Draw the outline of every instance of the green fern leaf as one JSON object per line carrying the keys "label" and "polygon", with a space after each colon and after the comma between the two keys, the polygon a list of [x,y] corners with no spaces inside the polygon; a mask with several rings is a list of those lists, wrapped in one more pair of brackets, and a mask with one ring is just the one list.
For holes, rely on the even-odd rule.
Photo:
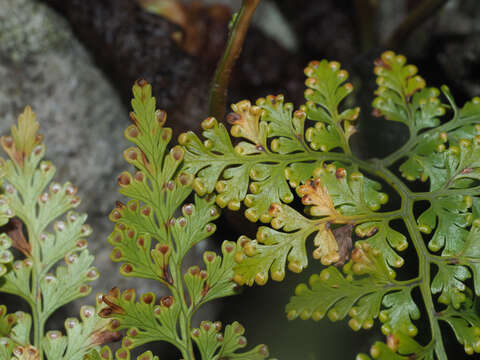
{"label": "green fern leaf", "polygon": [[0,277],[4,275],[7,271],[8,270],[7,265],[8,264],[12,262],[13,258],[13,256],[9,249],[10,249],[11,245],[11,239],[5,234],[0,234]]}
{"label": "green fern leaf", "polygon": [[[377,342],[371,347],[370,352],[371,356],[375,359],[382,360],[407,360],[413,358],[423,360],[434,360],[434,350],[431,344],[424,347],[410,337],[402,333],[401,333],[387,337],[387,343]],[[364,354],[359,354],[356,360],[370,360],[371,358]]]}
{"label": "green fern leaf", "polygon": [[415,145],[407,152],[408,158],[400,167],[403,176],[410,181],[418,179],[425,181],[429,178],[431,192],[451,188],[464,188],[469,186],[473,180],[478,179],[478,161],[479,149],[477,136],[480,130],[478,126],[480,118],[474,113],[474,109],[478,109],[478,105],[473,101],[456,112],[456,116],[443,126],[420,135]]}
{"label": "green fern leaf", "polygon": [[[100,351],[94,350],[86,356],[85,360],[128,360],[132,359],[128,350],[122,349],[118,349],[115,353],[115,355],[112,354],[112,350],[107,346],[104,346]],[[151,351],[145,351],[144,353],[136,357],[137,360],[159,360],[158,356],[154,356]]]}
{"label": "green fern leaf", "polygon": [[[27,355],[34,359],[82,359],[84,355],[99,344],[87,341],[93,329],[100,321],[92,309],[87,311],[91,316],[89,320],[84,316],[83,325],[79,325],[83,335],[67,328],[67,336],[62,336],[60,332],[50,332],[44,337],[43,331],[46,322],[57,309],[74,300],[89,294],[91,289],[87,283],[98,278],[98,271],[92,266],[93,258],[88,252],[86,238],[91,232],[91,228],[85,224],[86,216],[70,211],[79,205],[81,199],[76,195],[77,190],[70,182],[63,185],[51,181],[55,173],[55,167],[50,162],[42,160],[46,149],[42,141],[43,137],[37,133],[39,126],[31,109],[27,106],[24,112],[19,116],[18,125],[12,127],[10,136],[2,136],[0,143],[10,159],[0,161],[0,171],[6,181],[5,193],[2,197],[0,206],[8,205],[11,213],[18,217],[10,221],[9,230],[10,240],[5,234],[1,235],[2,258],[8,258],[6,247],[10,244],[22,253],[23,259],[16,260],[0,285],[0,291],[20,296],[29,304],[32,310],[32,317],[26,313],[16,313],[17,322],[4,340],[8,343],[13,343],[15,347],[14,356],[22,359]],[[54,234],[48,232],[49,227],[54,229]],[[58,263],[64,258],[65,266]],[[29,342],[33,331],[33,343]],[[58,219],[65,215],[65,219]]]}
{"label": "green fern leaf", "polygon": [[[299,317],[304,320],[310,318],[316,321],[321,319],[327,314],[332,321],[343,320],[348,314],[351,318],[349,324],[356,332],[362,328],[369,329],[373,326],[375,318],[380,317],[385,324],[382,330],[388,333],[401,330],[405,322],[412,327],[406,305],[397,299],[398,294],[409,294],[409,283],[394,281],[394,275],[386,265],[380,253],[369,245],[357,243],[356,248],[352,254],[352,260],[343,268],[348,276],[344,277],[336,267],[325,268],[320,275],[313,275],[309,281],[310,288],[305,284],[298,285],[295,293],[286,308],[288,319]],[[418,318],[418,309],[414,311],[410,310],[411,318]],[[380,313],[382,304],[388,308]],[[402,311],[406,314],[406,318],[401,318]],[[369,277],[360,277],[367,274]]]}
{"label": "green fern leaf", "polygon": [[260,345],[250,351],[242,353],[236,353],[237,350],[244,348],[247,344],[247,340],[243,335],[245,331],[242,325],[237,322],[226,326],[224,333],[221,332],[222,326],[221,322],[211,322],[205,321],[200,324],[200,327],[192,330],[192,337],[197,344],[201,353],[202,359],[210,359],[215,360],[224,359],[261,360],[268,357],[268,350],[264,345]]}
{"label": "green fern leaf", "polygon": [[350,83],[345,83],[348,78],[348,72],[340,68],[340,64],[334,61],[330,62],[323,60],[310,62],[305,71],[305,75],[308,77],[305,83],[308,89],[305,92],[307,115],[309,120],[317,121],[316,127],[307,129],[306,137],[313,149],[319,149],[322,151],[329,151],[335,148],[340,148],[346,153],[350,152],[348,141],[350,137],[356,131],[353,123],[358,117],[361,108],[356,108],[340,110],[340,104],[353,90],[353,85]]}
{"label": "green fern leaf", "polygon": [[239,284],[253,285],[254,280],[259,285],[265,284],[268,279],[268,274],[270,270],[272,278],[277,281],[283,280],[285,273],[285,268],[287,260],[289,269],[295,272],[300,272],[308,263],[305,243],[308,236],[317,231],[331,239],[324,223],[319,227],[312,221],[310,221],[294,210],[286,205],[272,204],[271,208],[271,212],[278,226],[282,227],[287,219],[291,223],[283,230],[288,231],[295,231],[292,233],[285,233],[266,227],[260,227],[257,233],[257,240],[251,240],[246,237],[239,238],[238,243],[238,251],[235,259],[238,264],[235,268],[235,281]]}
{"label": "green fern leaf", "polygon": [[[10,250],[11,245],[12,247],[12,242],[6,233],[2,233],[0,229],[0,278],[8,271],[7,265],[13,261],[13,256]],[[4,176],[2,163],[3,159],[0,158],[0,227],[6,224],[13,215],[13,213],[9,205],[8,198],[3,194],[4,190],[2,186]]]}
{"label": "green fern leaf", "polygon": [[425,88],[425,80],[417,74],[418,69],[413,65],[406,65],[406,58],[402,55],[397,55],[390,51],[386,51],[376,63],[375,72],[377,79],[378,88],[375,93],[377,96],[373,102],[373,106],[378,112],[389,120],[398,121],[404,123],[411,129],[414,134],[425,128],[431,128],[439,125],[439,117],[445,114],[445,106],[441,104],[438,98],[440,92],[435,88]]}
{"label": "green fern leaf", "polygon": [[[3,167],[1,164],[2,160],[0,160],[0,227],[1,226],[5,225],[8,221],[13,215],[13,213],[9,206],[8,201],[8,200],[3,194],[4,190],[1,186],[2,186],[2,179],[4,175],[3,172]],[[1,256],[0,254],[0,258],[1,260]]]}
{"label": "green fern leaf", "polygon": [[27,302],[32,303],[34,301],[32,296],[31,291],[29,284],[29,280],[31,276],[32,269],[33,263],[30,259],[27,259],[22,261],[18,260],[14,262],[12,267],[12,271],[8,272],[4,277],[5,281],[2,285],[0,289],[3,292],[8,293],[19,296],[26,300]]}
{"label": "green fern leaf", "polygon": [[418,320],[420,317],[420,312],[415,302],[412,300],[411,289],[407,288],[400,291],[387,294],[383,300],[383,304],[387,309],[382,311],[381,320],[384,324],[382,327],[382,332],[387,335],[394,333],[402,332],[412,337],[417,335],[418,330],[411,320]]}
{"label": "green fern leaf", "polygon": [[[237,283],[252,285],[254,281],[258,284],[266,284],[269,271],[274,280],[280,281],[284,279],[286,260],[291,271],[300,272],[308,263],[306,248],[306,241],[311,234],[316,233],[314,243],[317,248],[313,254],[315,259],[320,259],[323,265],[328,265],[341,261],[338,241],[335,236],[336,230],[330,229],[331,225],[345,225],[351,228],[355,224],[367,223],[370,228],[369,232],[362,232],[365,226],[357,231],[365,236],[374,234],[373,230],[378,228],[367,220],[381,219],[381,215],[376,215],[374,211],[387,201],[388,197],[380,191],[379,184],[365,177],[360,172],[352,172],[348,177],[346,169],[330,165],[315,170],[314,175],[318,177],[297,188],[297,192],[302,198],[302,203],[307,206],[306,211],[314,219],[306,218],[287,205],[274,203],[270,206],[269,213],[272,217],[271,225],[273,229],[264,226],[260,227],[255,241],[244,237],[238,240],[239,247],[243,249],[236,257],[238,264],[235,269],[235,279]],[[384,230],[395,248],[402,250],[406,248],[405,240],[392,231]],[[403,263],[401,259],[386,243],[386,234],[381,244],[389,249],[388,260],[398,267]],[[378,241],[380,234],[375,238],[371,238],[371,242]]]}
{"label": "green fern leaf", "polygon": [[65,320],[66,337],[59,331],[50,331],[45,334],[44,341],[44,351],[48,359],[71,360],[82,360],[87,353],[94,347],[103,343],[109,339],[113,340],[119,337],[117,335],[107,330],[107,325],[108,321],[102,319],[97,315],[103,305],[98,297],[96,307],[90,306],[81,306],[80,313],[81,322],[76,318],[69,318]]}
{"label": "green fern leaf", "polygon": [[[100,351],[95,350],[88,354],[85,360],[130,360],[131,356],[129,352],[124,349],[119,349],[113,356],[111,349],[107,347],[103,347]],[[147,351],[135,358],[138,360],[160,360],[156,355],[155,357],[151,351]]]}
{"label": "green fern leaf", "polygon": [[477,220],[475,220],[472,225],[471,229],[467,237],[463,247],[456,253],[459,262],[468,266],[471,270],[473,274],[474,280],[474,292],[478,297],[480,294],[480,222]]}
{"label": "green fern leaf", "polygon": [[10,339],[20,346],[28,346],[30,342],[30,336],[32,325],[32,318],[30,314],[22,312],[15,312],[16,320],[15,326],[11,329]]}
{"label": "green fern leaf", "polygon": [[2,305],[0,307],[0,337],[7,337],[10,332],[12,327],[13,327],[17,320],[16,316],[13,314],[9,314],[8,315],[6,306]]}
{"label": "green fern leaf", "polygon": [[8,333],[4,334],[5,337],[0,337],[0,342],[3,346],[0,347],[0,354],[4,356],[5,359],[10,359],[13,355],[14,349],[21,349],[15,355],[19,356],[22,360],[23,350],[26,349],[31,350],[33,355],[38,355],[38,350],[30,345],[30,335],[32,324],[32,320],[29,314],[22,312],[16,312],[13,316],[13,322],[10,326]]}
{"label": "green fern leaf", "polygon": [[480,318],[477,311],[477,303],[469,299],[463,303],[461,308],[457,306],[456,308],[454,303],[441,313],[441,318],[450,325],[456,336],[459,343],[463,345],[466,353],[470,355],[480,352]]}
{"label": "green fern leaf", "polygon": [[[192,132],[182,134],[178,140],[186,148],[185,171],[196,176],[194,187],[200,195],[217,191],[217,205],[238,211],[243,200],[247,208],[245,214],[249,220],[267,222],[271,219],[268,209],[272,203],[291,202],[294,198],[290,186],[295,187],[309,179],[314,169],[322,164],[323,153],[337,147],[349,153],[348,139],[356,131],[352,123],[358,116],[359,108],[339,110],[340,103],[354,89],[350,83],[344,84],[348,77],[347,71],[341,70],[338,62],[311,62],[305,71],[308,78],[305,82],[309,88],[306,92],[307,104],[294,112],[292,103],[284,103],[283,96],[268,96],[257,101],[256,106],[252,106],[248,100],[232,105],[233,112],[227,116],[227,120],[232,124],[231,133],[233,137],[244,138],[234,146],[225,127],[211,117],[202,122],[204,143]],[[306,118],[316,122],[315,126],[305,130]]]}
{"label": "green fern leaf", "polygon": [[214,252],[208,251],[203,254],[203,259],[206,266],[204,271],[197,266],[190,267],[184,276],[185,284],[187,288],[192,306],[197,307],[204,303],[218,298],[230,296],[235,294],[236,284],[231,281],[233,274],[233,269],[235,249],[235,244],[231,242],[225,241],[222,246],[223,259]]}
{"label": "green fern leaf", "polygon": [[139,301],[135,303],[136,297],[136,292],[132,288],[121,293],[117,287],[110,291],[108,295],[103,295],[102,299],[108,306],[100,312],[101,316],[107,318],[115,318],[110,323],[111,330],[115,330],[128,329],[127,335],[122,342],[123,348],[127,350],[149,342],[158,341],[166,341],[180,348],[182,347],[179,335],[177,332],[177,327],[181,310],[181,305],[171,296],[166,296],[160,299],[160,305],[155,305],[155,296],[152,292],[141,295]]}
{"label": "green fern leaf", "polygon": [[358,244],[367,243],[374,248],[380,251],[385,262],[385,266],[390,266],[396,268],[403,266],[404,262],[403,258],[398,255],[396,251],[404,251],[408,246],[408,242],[405,235],[391,228],[388,218],[383,220],[375,222],[366,222],[359,225],[355,228],[356,235],[361,238],[368,238],[365,240],[357,240]]}
{"label": "green fern leaf", "polygon": [[[359,113],[359,108],[344,108],[341,103],[352,90],[351,84],[345,83],[349,75],[335,62],[311,62],[305,71],[307,76],[305,96],[307,101],[297,111],[280,96],[260,99],[255,107],[245,100],[236,104],[227,119],[232,125],[231,136],[240,140],[232,141],[226,128],[211,117],[202,123],[204,142],[192,133],[180,135],[179,141],[186,148],[184,170],[195,176],[194,188],[200,195],[216,191],[218,206],[238,210],[243,200],[246,207],[245,216],[254,222],[259,219],[271,226],[261,226],[254,240],[241,235],[237,243],[235,281],[241,285],[265,284],[269,276],[280,281],[285,277],[285,266],[298,273],[309,264],[306,243],[312,237],[316,247],[312,256],[324,265],[343,265],[344,274],[332,266],[310,279],[310,286],[300,284],[287,309],[288,318],[321,319],[327,312],[332,320],[343,319],[350,315],[349,325],[355,330],[371,328],[377,318],[383,323],[382,331],[387,337],[387,344],[377,343],[371,350],[372,357],[383,359],[447,359],[440,322],[450,323],[467,353],[477,352],[476,320],[469,315],[471,298],[468,279],[473,275],[475,294],[480,294],[480,277],[478,235],[480,212],[479,171],[480,97],[458,108],[446,86],[441,89],[449,104],[442,103],[439,89],[428,87],[415,66],[408,65],[404,56],[387,51],[376,62],[377,88],[373,115],[403,123],[409,128],[410,138],[402,147],[385,158],[365,161],[357,158],[350,150],[349,139],[355,131],[353,124]],[[409,280],[395,281],[396,272],[405,262],[399,253],[412,243],[419,261],[418,274]],[[423,347],[413,339],[418,332],[414,322],[421,318],[420,307],[412,293],[418,287],[431,329],[431,341]],[[409,181],[429,182],[430,192],[414,192],[396,175],[398,170]],[[381,190],[397,194],[402,199],[397,210],[380,211],[389,198]],[[305,207],[304,215],[288,204],[294,200],[291,188],[295,188]],[[418,215],[419,202],[428,202],[429,206]],[[450,311],[460,320],[446,319]],[[350,253],[352,240],[356,240],[355,249]],[[405,226],[403,231],[398,225],[400,219]],[[386,186],[372,180],[380,178]],[[432,236],[423,238],[422,232]]]}
{"label": "green fern leaf", "polygon": [[91,288],[87,283],[98,278],[98,272],[92,267],[93,257],[85,250],[77,254],[68,254],[65,259],[66,267],[62,266],[57,266],[55,274],[47,274],[40,283],[40,288],[44,297],[42,320],[46,320],[52,313],[60,307],[76,299],[87,295],[91,292]]}
{"label": "green fern leaf", "polygon": [[[205,270],[195,265],[183,272],[183,259],[193,247],[213,234],[217,228],[212,222],[220,216],[215,197],[194,195],[193,203],[184,203],[198,183],[192,184],[193,176],[185,172],[183,147],[175,146],[167,154],[167,148],[171,138],[171,129],[164,128],[165,113],[155,109],[155,100],[151,95],[151,86],[144,81],[138,81],[133,88],[134,97],[132,104],[134,111],[130,116],[133,124],[126,129],[125,136],[137,146],[124,151],[125,160],[136,168],[136,173],[123,172],[118,179],[120,193],[130,198],[126,204],[118,203],[109,218],[117,225],[107,241],[114,247],[111,256],[112,261],[123,263],[119,272],[123,275],[157,280],[166,287],[170,294],[161,298],[157,305],[153,293],[145,293],[136,301],[135,290],[131,289],[122,292],[115,288],[101,298],[106,305],[99,315],[110,320],[109,330],[114,331],[126,329],[126,335],[123,339],[122,346],[115,354],[115,359],[130,359],[132,349],[149,342],[164,341],[174,345],[185,359],[194,359],[194,341],[205,359],[212,359],[213,353],[223,351],[222,343],[212,349],[209,336],[196,338],[191,327],[192,317],[201,305],[218,298],[234,295],[237,286],[233,280],[233,269],[236,244],[225,240],[222,246],[222,257],[211,251],[206,251],[203,256]],[[237,130],[253,142],[266,136],[266,127],[255,114],[245,113],[244,123]],[[266,346],[260,346],[245,354],[245,359],[265,359]],[[108,347],[89,354],[90,359],[113,359],[112,352]],[[156,359],[150,351],[136,358],[141,360]],[[230,358],[242,358],[234,352],[236,348],[226,355]],[[181,206],[181,215],[177,212]]]}
{"label": "green fern leaf", "polygon": [[301,284],[296,288],[295,295],[289,303],[286,309],[289,319],[293,319],[299,316],[303,320],[310,318],[316,321],[321,320],[328,312],[328,317],[333,321],[343,320],[349,313],[352,318],[348,323],[355,330],[359,330],[362,326],[369,329],[373,324],[373,320],[377,317],[380,310],[381,301],[382,297],[386,291],[381,292],[383,285],[372,283],[370,279],[366,279],[363,281],[351,282],[344,278],[338,270],[332,266],[322,271],[321,275],[314,275],[309,279],[310,290],[305,284]]}
{"label": "green fern leaf", "polygon": [[441,263],[442,264],[438,264],[438,272],[432,281],[431,288],[433,294],[441,293],[438,300],[439,302],[447,305],[452,304],[453,307],[457,309],[460,307],[461,303],[465,301],[466,297],[464,293],[466,287],[464,281],[471,277],[470,273],[466,267],[458,265],[449,265]]}
{"label": "green fern leaf", "polygon": [[428,245],[431,250],[436,252],[443,248],[442,255],[446,256],[457,254],[462,247],[464,241],[468,233],[467,227],[471,225],[472,219],[472,215],[470,211],[472,204],[472,199],[470,196],[456,195],[445,197],[437,197],[431,201],[431,205],[426,211],[421,214],[417,220],[419,228],[422,232],[429,234],[434,229],[436,229],[434,234]]}

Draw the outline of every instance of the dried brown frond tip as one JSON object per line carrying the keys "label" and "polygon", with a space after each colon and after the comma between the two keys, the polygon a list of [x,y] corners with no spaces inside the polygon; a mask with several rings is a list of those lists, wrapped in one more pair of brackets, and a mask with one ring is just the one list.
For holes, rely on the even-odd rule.
{"label": "dried brown frond tip", "polygon": [[231,105],[233,112],[227,115],[227,121],[232,124],[231,133],[234,137],[242,137],[251,141],[257,145],[262,145],[263,141],[263,135],[260,126],[260,119],[262,111],[259,106],[253,106],[247,99]]}
{"label": "dried brown frond tip", "polygon": [[104,303],[108,305],[108,306],[104,308],[99,312],[99,316],[105,318],[107,318],[114,314],[125,314],[125,312],[123,308],[119,306],[115,303],[115,300],[119,298],[120,294],[120,292],[119,288],[115,287],[109,291],[108,295],[102,295],[101,300]]}
{"label": "dried brown frond tip", "polygon": [[328,192],[327,187],[323,184],[319,178],[315,178],[307,181],[305,185],[300,186],[297,191],[302,198],[302,203],[305,205],[312,205],[312,208],[310,210],[311,214],[315,216],[325,216],[338,215],[338,211],[336,210],[332,200]]}

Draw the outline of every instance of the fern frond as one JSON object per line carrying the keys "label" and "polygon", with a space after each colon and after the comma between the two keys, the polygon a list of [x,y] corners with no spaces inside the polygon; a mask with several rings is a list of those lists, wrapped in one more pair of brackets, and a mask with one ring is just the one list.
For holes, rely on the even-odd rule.
{"label": "fern frond", "polygon": [[[134,110],[130,117],[133,123],[125,132],[125,136],[137,146],[124,151],[125,160],[136,168],[136,173],[123,172],[118,179],[121,193],[130,199],[126,204],[118,203],[109,218],[117,225],[108,240],[114,246],[111,256],[112,261],[123,263],[120,270],[121,275],[154,279],[164,285],[169,293],[158,301],[153,293],[146,293],[138,297],[132,288],[121,293],[117,287],[101,298],[106,305],[99,315],[110,320],[109,330],[114,331],[126,329],[121,348],[115,353],[115,359],[130,359],[130,351],[138,346],[155,341],[165,341],[177,347],[184,359],[194,359],[193,343],[197,344],[203,359],[237,358],[252,359],[263,359],[268,357],[268,349],[263,345],[246,352],[237,354],[236,350],[244,347],[245,341],[241,334],[227,326],[223,335],[216,330],[214,335],[203,333],[211,322],[204,322],[200,329],[192,329],[191,324],[192,315],[204,304],[218,298],[234,295],[237,286],[233,280],[234,255],[236,251],[236,243],[225,241],[222,246],[222,255],[207,250],[203,256],[204,268],[195,265],[184,271],[182,265],[186,254],[197,244],[212,235],[217,230],[213,222],[221,214],[215,203],[215,197],[194,195],[193,203],[185,203],[186,198],[191,195],[193,176],[187,173],[183,167],[184,149],[176,146],[167,151],[171,136],[171,129],[163,127],[166,113],[155,109],[155,100],[151,95],[151,86],[143,80],[134,84],[132,105]],[[250,137],[258,124],[254,114],[245,113],[244,131]],[[98,352],[91,352],[90,359],[114,359],[110,349],[104,348]],[[136,359],[158,359],[150,352],[146,352]]]}
{"label": "fern frond", "polygon": [[[76,188],[70,182],[63,185],[52,181],[56,170],[53,164],[44,160],[45,146],[42,142],[43,136],[37,133],[39,126],[30,107],[26,107],[24,112],[19,116],[18,125],[12,125],[11,135],[3,136],[0,142],[10,159],[0,161],[0,172],[6,181],[5,192],[0,201],[2,212],[7,204],[9,208],[7,215],[16,214],[8,225],[9,238],[6,234],[0,235],[2,253],[0,262],[3,263],[10,258],[7,248],[10,244],[22,254],[22,258],[16,260],[0,284],[0,291],[22,297],[31,306],[32,314],[20,313],[15,314],[16,325],[8,331],[2,331],[2,341],[7,345],[3,350],[9,359],[13,355],[22,359],[22,353],[34,359],[81,359],[93,348],[99,345],[89,341],[89,337],[100,321],[93,308],[83,308],[81,312],[83,323],[70,318],[66,323],[66,337],[57,331],[44,334],[45,323],[54,312],[62,306],[74,300],[88,295],[91,289],[88,283],[98,278],[98,271],[92,266],[93,256],[88,252],[86,237],[91,234],[91,229],[85,222],[87,216],[71,211],[81,203]],[[34,342],[30,343],[31,334]]]}
{"label": "fern frond", "polygon": [[[440,90],[427,85],[415,66],[408,64],[404,56],[387,51],[375,62],[378,88],[373,103],[374,115],[405,124],[409,128],[410,138],[402,147],[383,159],[361,160],[350,151],[349,138],[355,131],[353,124],[359,113],[359,108],[343,108],[342,103],[353,87],[346,82],[348,75],[337,62],[313,61],[306,69],[306,103],[294,112],[292,105],[283,103],[283,96],[260,99],[255,107],[245,101],[236,104],[227,119],[233,126],[230,131],[232,137],[240,138],[240,142],[232,141],[225,126],[210,118],[202,122],[204,142],[192,133],[183,134],[179,139],[185,150],[184,170],[195,176],[194,189],[201,194],[217,192],[217,204],[235,210],[246,204],[245,216],[252,221],[260,220],[271,225],[259,227],[255,240],[241,235],[237,243],[235,279],[239,284],[265,284],[269,276],[278,281],[284,280],[286,266],[295,273],[303,270],[309,263],[306,244],[312,238],[316,247],[312,256],[324,265],[343,266],[343,271],[331,266],[311,278],[309,286],[300,284],[287,307],[288,317],[319,320],[327,313],[332,320],[340,320],[350,316],[349,324],[355,330],[370,329],[379,318],[387,342],[375,344],[371,350],[372,357],[380,359],[447,359],[440,322],[448,323],[468,354],[480,351],[473,293],[479,295],[478,219],[480,215],[479,139],[480,127],[480,98],[475,98],[459,109],[447,87],[440,88],[448,103],[442,102]],[[405,260],[400,253],[412,244],[419,260],[418,273],[408,280],[395,280],[396,272],[403,271]],[[416,320],[430,322],[431,341],[423,347],[416,340]],[[408,181],[428,182],[430,192],[413,192],[398,175],[398,171]],[[388,200],[387,192],[402,198],[398,209],[386,212],[381,208]],[[304,214],[290,204],[294,199],[293,187],[304,205]],[[411,295],[415,289],[419,290],[425,310],[423,315],[417,298]],[[421,201],[426,208],[417,214],[417,206]],[[468,279],[473,276],[475,286],[470,290]],[[359,359],[367,359],[367,355],[359,355]],[[422,233],[430,236],[424,240]]]}
{"label": "fern frond", "polygon": [[[335,62],[311,62],[304,72],[309,76],[306,83],[309,88],[305,93],[308,100],[307,104],[294,111],[292,103],[285,103],[282,95],[257,99],[256,106],[245,100],[231,106],[233,111],[227,117],[227,121],[232,124],[231,135],[241,140],[234,145],[225,127],[213,118],[206,119],[202,123],[204,142],[192,132],[184,133],[179,137],[179,141],[186,149],[184,171],[196,176],[193,187],[200,195],[217,191],[217,204],[221,207],[227,207],[232,210],[239,210],[242,200],[247,208],[245,215],[252,222],[259,220],[267,224],[271,219],[268,209],[272,203],[291,202],[295,198],[290,187],[295,187],[309,179],[314,169],[323,163],[328,157],[323,153],[338,148],[349,155],[350,151],[348,140],[355,131],[353,123],[358,116],[359,109],[341,109],[341,101],[353,91],[353,85],[345,83],[349,74]],[[315,121],[315,126],[305,129],[306,119]]]}

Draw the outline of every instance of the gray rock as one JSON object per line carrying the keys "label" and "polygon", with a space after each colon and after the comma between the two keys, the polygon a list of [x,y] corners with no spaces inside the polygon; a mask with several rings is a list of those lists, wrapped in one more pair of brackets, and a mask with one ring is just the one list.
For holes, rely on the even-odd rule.
{"label": "gray rock", "polygon": [[0,3],[0,56],[4,59],[19,62],[23,61],[30,55],[40,53],[55,46],[66,42],[70,36],[65,24],[61,19],[51,16],[50,11],[43,6],[35,2],[28,0],[2,0]]}

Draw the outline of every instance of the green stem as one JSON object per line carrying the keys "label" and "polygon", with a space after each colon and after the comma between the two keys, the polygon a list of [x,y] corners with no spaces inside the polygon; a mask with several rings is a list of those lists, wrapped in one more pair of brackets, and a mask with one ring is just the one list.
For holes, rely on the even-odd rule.
{"label": "green stem", "polygon": [[417,227],[413,213],[413,208],[414,202],[409,198],[405,199],[405,222],[412,241],[417,252],[419,263],[419,278],[421,279],[420,290],[425,303],[425,306],[431,327],[432,339],[435,343],[435,351],[439,360],[448,360],[444,346],[441,332],[436,314],[430,287],[431,279],[430,266],[430,254],[420,233]]}
{"label": "green stem", "polygon": [[449,0],[424,0],[421,4],[417,6],[399,26],[395,29],[390,37],[386,41],[384,45],[387,48],[393,49],[397,48],[407,39],[409,35],[430,17],[431,17],[446,4]]}
{"label": "green stem", "polygon": [[[38,349],[40,354],[40,358],[43,358],[43,351],[41,342],[41,338],[43,333],[43,329],[44,325],[41,319],[41,309],[39,304],[42,302],[38,300],[36,296],[36,292],[34,291],[35,300],[33,305],[32,312],[33,319],[34,337],[34,346]],[[32,277],[33,281],[33,286],[37,286],[34,284],[38,283],[37,277],[33,275]]]}
{"label": "green stem", "polygon": [[412,130],[409,140],[400,148],[391,154],[384,158],[379,161],[382,166],[387,167],[392,165],[401,158],[406,157],[411,153],[417,144],[425,140],[434,133],[448,132],[457,128],[464,124],[480,123],[480,118],[477,116],[465,118],[460,118],[455,116],[452,120],[447,122],[440,126],[426,131],[418,136]]}
{"label": "green stem", "polygon": [[430,269],[432,256],[428,250],[422,237],[417,227],[413,211],[413,207],[416,197],[401,180],[382,165],[382,161],[374,160],[372,165],[363,161],[359,161],[359,165],[371,173],[379,176],[392,186],[400,195],[402,199],[401,211],[413,244],[418,255],[419,263],[419,271],[418,278],[420,281],[420,290],[423,297],[431,328],[432,338],[435,342],[435,351],[439,360],[448,360],[443,343],[441,331],[435,313],[435,308],[430,288],[431,278]]}
{"label": "green stem", "polygon": [[[344,151],[346,156],[352,156],[352,152],[350,147],[349,142],[345,135],[344,129],[342,128],[341,123],[340,121],[335,121],[335,126],[338,133],[341,134],[342,148]],[[335,115],[338,117],[338,114]],[[356,164],[354,163],[353,163],[354,165]]]}
{"label": "green stem", "polygon": [[32,252],[31,259],[33,263],[32,272],[31,297],[33,301],[31,305],[32,309],[33,325],[33,345],[38,349],[41,359],[43,359],[43,350],[41,341],[44,330],[44,321],[42,311],[42,302],[40,288],[40,283],[42,271],[41,256],[40,245],[38,242],[38,234],[33,229],[33,224],[27,219],[35,219],[35,214],[30,210],[27,218],[22,219],[27,229],[28,235],[28,240],[31,246]]}
{"label": "green stem", "polygon": [[452,196],[460,194],[461,195],[467,195],[476,196],[480,195],[480,186],[476,186],[476,187],[468,189],[461,189],[463,188],[455,189],[449,189],[443,190],[445,189],[436,190],[431,192],[427,192],[413,193],[411,196],[417,200],[431,200],[436,198],[440,196]]}
{"label": "green stem", "polygon": [[[392,187],[399,194],[404,194],[410,197],[410,191],[408,187],[396,176],[387,168],[383,166],[382,161],[377,159],[373,159],[369,161],[364,161],[356,159],[353,156],[350,161],[354,161],[362,168],[375,175],[379,177]],[[402,202],[403,204],[404,200],[402,196]],[[405,205],[402,204],[402,209]]]}
{"label": "green stem", "polygon": [[421,278],[417,276],[418,277],[408,280],[400,281],[396,281],[396,288],[401,289],[407,287],[407,286],[412,287],[412,288],[420,285],[422,280]]}
{"label": "green stem", "polygon": [[391,154],[385,158],[381,160],[382,165],[385,167],[391,166],[393,164],[401,158],[406,156],[417,143],[417,131],[415,127],[416,122],[414,114],[412,114],[412,110],[407,97],[402,92],[401,96],[403,100],[405,109],[408,119],[409,138],[407,142],[402,146]]}
{"label": "green stem", "polygon": [[413,207],[415,196],[402,181],[382,165],[382,161],[375,160],[373,166],[369,166],[363,162],[360,162],[362,167],[368,171],[381,177],[395,189],[400,195],[402,199],[402,204],[401,208],[405,222],[413,244],[418,255],[419,261],[419,272],[418,277],[420,280],[420,288],[427,312],[431,327],[432,337],[435,342],[435,350],[439,360],[447,360],[447,356],[445,352],[441,331],[438,323],[438,319],[435,316],[435,308],[432,297],[430,287],[431,280],[430,267],[430,260],[431,256],[417,227],[413,213]]}
{"label": "green stem", "polygon": [[205,162],[210,165],[218,160],[220,162],[227,163],[231,166],[249,164],[249,168],[258,163],[266,162],[286,166],[295,162],[310,162],[333,161],[345,162],[357,165],[382,179],[396,190],[400,194],[411,194],[407,186],[384,166],[382,160],[374,159],[367,161],[357,159],[355,156],[331,152],[320,153],[316,152],[304,152],[293,155],[291,154],[261,154],[250,157],[216,155],[209,158]]}
{"label": "green stem", "polygon": [[245,37],[252,17],[260,1],[261,0],[243,0],[242,6],[237,14],[229,36],[225,51],[215,73],[209,96],[209,115],[210,115],[221,121],[225,114],[228,86],[232,70],[241,52]]}
{"label": "green stem", "polygon": [[181,337],[183,342],[181,350],[183,359],[186,360],[195,360],[192,341],[190,334],[191,326],[191,321],[192,313],[186,303],[186,299],[183,284],[181,269],[181,261],[177,262],[172,266],[172,277],[174,286],[170,287],[173,295],[176,300],[180,302],[182,310],[180,316],[180,327]]}

